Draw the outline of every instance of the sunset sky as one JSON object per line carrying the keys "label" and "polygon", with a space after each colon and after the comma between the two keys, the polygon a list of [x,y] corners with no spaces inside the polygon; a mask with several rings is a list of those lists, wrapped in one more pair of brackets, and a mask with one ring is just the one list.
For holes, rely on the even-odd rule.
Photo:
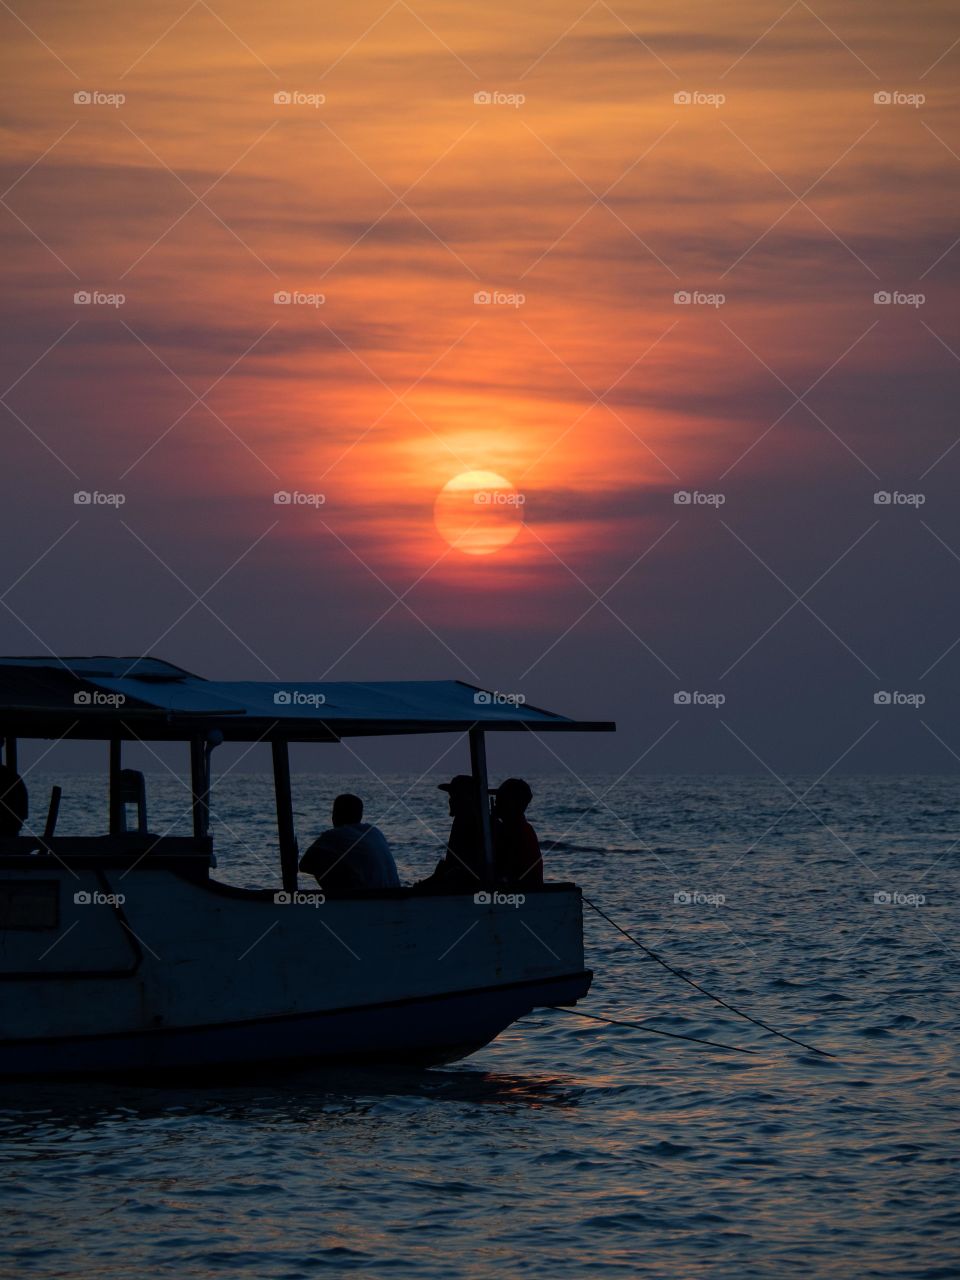
{"label": "sunset sky", "polygon": [[[617,718],[619,736],[561,747],[565,760],[601,767],[663,770],[855,769],[954,770],[960,758],[960,523],[958,519],[960,327],[955,288],[960,257],[960,18],[946,0],[894,3],[535,3],[166,3],[18,1],[3,5],[3,423],[0,649],[6,653],[153,653],[202,674],[227,678],[461,678],[579,716]],[[443,488],[469,472],[492,473],[507,485],[477,502],[469,484]],[[876,705],[876,691],[924,693],[923,705]],[[677,691],[723,693],[723,706],[675,704]],[[538,745],[535,767],[560,767]]]}

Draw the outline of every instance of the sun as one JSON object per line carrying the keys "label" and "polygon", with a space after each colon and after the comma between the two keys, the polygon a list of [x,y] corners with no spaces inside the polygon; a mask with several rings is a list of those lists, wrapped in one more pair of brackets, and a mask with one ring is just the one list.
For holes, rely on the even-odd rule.
{"label": "sun", "polygon": [[509,480],[492,471],[472,470],[461,473],[447,482],[438,494],[434,506],[434,520],[439,533],[452,547],[469,555],[480,556],[492,554],[513,542],[521,529],[524,498]]}

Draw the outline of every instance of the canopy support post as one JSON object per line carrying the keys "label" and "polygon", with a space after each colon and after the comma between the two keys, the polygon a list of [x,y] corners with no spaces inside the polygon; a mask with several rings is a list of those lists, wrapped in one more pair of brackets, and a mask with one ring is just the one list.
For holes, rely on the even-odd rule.
{"label": "canopy support post", "polygon": [[283,890],[288,893],[296,893],[298,885],[298,869],[299,857],[294,825],[290,773],[288,744],[285,739],[273,739],[272,746],[274,780]]}
{"label": "canopy support post", "polygon": [[109,831],[111,835],[123,834],[125,826],[125,819],[121,783],[122,761],[122,743],[120,738],[110,738],[109,749]]}
{"label": "canopy support post", "polygon": [[477,795],[480,828],[482,843],[484,873],[485,883],[492,884],[495,878],[489,799],[489,787],[486,756],[485,734],[482,729],[475,727],[469,731],[471,770]]}
{"label": "canopy support post", "polygon": [[194,736],[190,742],[193,831],[195,838],[202,839],[208,835],[209,819],[209,757],[202,737]]}
{"label": "canopy support post", "polygon": [[6,735],[4,742],[4,763],[16,773],[18,770],[18,744],[16,736]]}

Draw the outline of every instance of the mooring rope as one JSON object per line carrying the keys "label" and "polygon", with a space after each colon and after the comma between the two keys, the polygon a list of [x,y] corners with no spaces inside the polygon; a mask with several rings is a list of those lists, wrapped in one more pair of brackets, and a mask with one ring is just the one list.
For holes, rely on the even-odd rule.
{"label": "mooring rope", "polygon": [[761,1051],[726,1044],[702,1038],[675,1033],[632,1021],[611,1018],[560,1006],[546,1006],[552,1010],[616,1026],[622,1026],[649,1033],[706,1045],[726,1051],[757,1055]]}
{"label": "mooring rope", "polygon": [[837,1056],[780,1031],[774,1027],[742,1010],[709,991],[671,965],[654,951],[647,947],[621,926],[593,902],[584,896],[583,901],[642,951],[670,972],[718,1004],[755,1025],[780,1038],[821,1056],[832,1058]]}

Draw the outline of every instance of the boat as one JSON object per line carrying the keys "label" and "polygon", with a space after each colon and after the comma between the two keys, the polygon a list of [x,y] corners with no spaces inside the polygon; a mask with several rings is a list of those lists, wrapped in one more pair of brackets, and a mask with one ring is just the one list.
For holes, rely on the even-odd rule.
{"label": "boat", "polygon": [[[44,829],[26,822],[18,835],[0,835],[0,1078],[217,1072],[218,1077],[263,1066],[363,1061],[442,1064],[470,1055],[536,1008],[574,1005],[586,995],[593,976],[584,963],[581,891],[573,882],[549,883],[515,893],[494,882],[485,735],[613,730],[612,722],[574,720],[457,680],[287,683],[206,680],[156,657],[0,657],[0,727],[4,765],[15,772],[23,739],[107,743],[109,801],[102,836],[57,835],[60,789],[54,788]],[[347,738],[438,733],[466,736],[482,831],[485,877],[472,891],[425,894],[409,887],[326,897],[318,884],[300,885],[289,751],[290,743],[336,743]],[[241,889],[217,880],[209,814],[213,755],[222,743],[262,743],[271,746],[280,863],[276,885]],[[145,776],[122,763],[125,744],[183,743],[189,774],[191,832],[182,835],[149,830]]]}

